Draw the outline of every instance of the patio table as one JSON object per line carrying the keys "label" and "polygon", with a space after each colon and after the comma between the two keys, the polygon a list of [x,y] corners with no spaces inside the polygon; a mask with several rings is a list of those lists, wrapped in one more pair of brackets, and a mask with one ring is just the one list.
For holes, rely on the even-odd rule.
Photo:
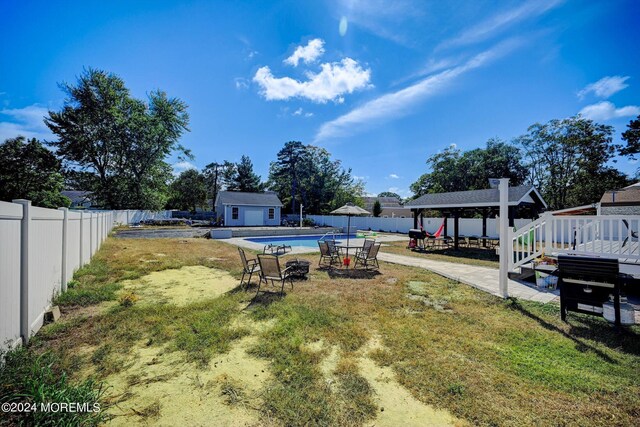
{"label": "patio table", "polygon": [[[355,244],[351,243],[348,245],[345,243],[339,243],[341,244],[336,244],[336,248],[337,247],[345,250],[345,254],[344,258],[349,258],[349,249],[361,249],[363,248],[363,244]],[[346,268],[349,268],[349,265],[346,265]]]}

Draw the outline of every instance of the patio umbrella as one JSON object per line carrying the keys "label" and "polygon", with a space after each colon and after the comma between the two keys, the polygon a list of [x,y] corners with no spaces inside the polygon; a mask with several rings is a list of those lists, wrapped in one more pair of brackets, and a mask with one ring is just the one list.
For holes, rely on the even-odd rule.
{"label": "patio umbrella", "polygon": [[331,212],[331,214],[346,215],[348,216],[347,239],[347,259],[348,257],[349,234],[350,232],[350,219],[352,215],[370,215],[370,212],[366,211],[366,210],[354,205],[354,204],[349,202],[343,206]]}

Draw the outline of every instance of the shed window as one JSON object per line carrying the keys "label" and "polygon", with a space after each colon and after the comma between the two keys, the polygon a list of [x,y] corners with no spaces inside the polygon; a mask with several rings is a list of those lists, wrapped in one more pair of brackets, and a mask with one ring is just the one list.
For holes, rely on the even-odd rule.
{"label": "shed window", "polygon": [[232,207],[232,219],[237,220],[239,217],[239,208],[237,207]]}
{"label": "shed window", "polygon": [[275,217],[275,208],[269,208],[268,213],[268,219],[273,220]]}

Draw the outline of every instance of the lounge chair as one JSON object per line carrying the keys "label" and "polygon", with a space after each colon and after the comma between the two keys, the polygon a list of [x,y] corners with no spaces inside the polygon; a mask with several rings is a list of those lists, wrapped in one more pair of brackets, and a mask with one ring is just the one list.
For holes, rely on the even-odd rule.
{"label": "lounge chair", "polygon": [[335,263],[342,264],[340,253],[338,249],[335,245],[330,245],[328,241],[320,240],[319,239],[318,243],[320,251],[320,255],[319,266],[321,266],[324,261],[329,260],[329,267]]}
{"label": "lounge chair", "polygon": [[[280,293],[284,295],[284,287],[285,281],[289,280],[292,290],[293,288],[293,280],[292,267],[282,269],[279,263],[279,259],[277,256],[268,254],[258,254],[258,260],[260,267],[261,283],[263,279],[266,284],[269,279],[272,283],[273,286],[277,281],[281,283],[281,289]],[[260,285],[258,288],[256,295],[260,292]]]}
{"label": "lounge chair", "polygon": [[[245,285],[244,286],[245,291],[250,284],[251,278],[254,273],[260,273],[260,267],[257,259],[253,258],[254,259],[247,259],[246,255],[243,249],[239,247],[238,249],[240,257],[242,262],[243,268],[243,274],[241,280],[241,286]],[[245,284],[244,279],[247,274],[249,275],[247,282]]]}
{"label": "lounge chair", "polygon": [[355,259],[354,268],[358,268],[358,265],[362,265],[365,269],[369,269],[370,265],[376,267],[374,268],[379,269],[379,265],[377,260],[377,256],[381,243],[375,243],[368,247],[365,251],[365,247],[361,250],[357,251]]}
{"label": "lounge chair", "polygon": [[263,254],[266,254],[268,252],[271,254],[278,255],[282,255],[287,253],[287,248],[290,252],[293,248],[289,245],[281,244],[283,245],[272,244],[268,244],[264,246],[263,250]]}

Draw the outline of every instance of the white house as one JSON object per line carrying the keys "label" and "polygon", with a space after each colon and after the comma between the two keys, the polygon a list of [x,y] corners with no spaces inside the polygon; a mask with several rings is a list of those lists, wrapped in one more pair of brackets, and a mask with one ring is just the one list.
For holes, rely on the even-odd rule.
{"label": "white house", "polygon": [[224,219],[224,226],[276,226],[280,225],[282,203],[274,192],[257,193],[228,191],[222,191],[217,194],[215,202],[215,207],[216,213]]}

